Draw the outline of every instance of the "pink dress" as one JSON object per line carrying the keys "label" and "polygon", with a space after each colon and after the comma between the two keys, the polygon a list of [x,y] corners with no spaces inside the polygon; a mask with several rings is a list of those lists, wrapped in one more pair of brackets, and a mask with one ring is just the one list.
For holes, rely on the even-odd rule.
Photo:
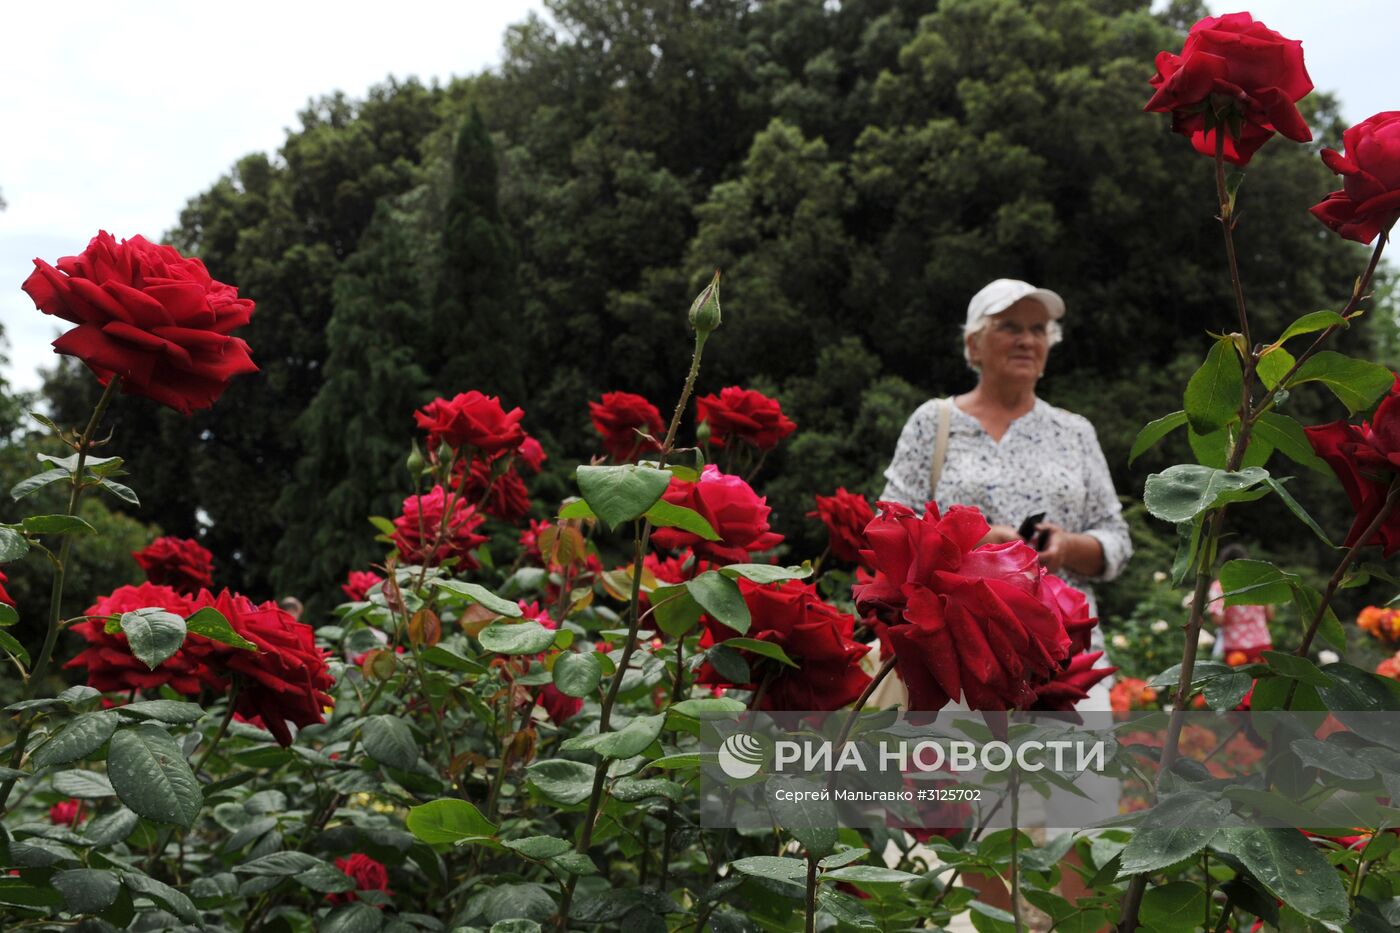
{"label": "pink dress", "polygon": [[1207,605],[1207,613],[1219,629],[1224,653],[1227,658],[1230,652],[1241,651],[1252,655],[1271,646],[1271,637],[1267,623],[1267,607],[1260,605],[1245,605],[1225,606],[1222,597],[1223,592],[1219,579],[1211,582],[1209,593],[1211,600]]}

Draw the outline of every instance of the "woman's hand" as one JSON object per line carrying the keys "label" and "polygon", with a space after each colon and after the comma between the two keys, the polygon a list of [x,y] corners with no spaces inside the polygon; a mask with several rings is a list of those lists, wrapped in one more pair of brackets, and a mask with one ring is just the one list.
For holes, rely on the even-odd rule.
{"label": "woman's hand", "polygon": [[1043,522],[1036,525],[1037,534],[1045,534],[1045,545],[1039,552],[1040,561],[1050,573],[1059,573],[1066,563],[1068,553],[1072,548],[1072,535],[1056,524]]}
{"label": "woman's hand", "polygon": [[991,525],[988,534],[979,542],[979,546],[985,544],[994,544],[1021,540],[1020,536],[1015,528],[1007,525]]}
{"label": "woman's hand", "polygon": [[1058,573],[1066,569],[1083,576],[1092,577],[1103,573],[1104,557],[1101,541],[1091,535],[1072,533],[1053,523],[1043,522],[1036,526],[1037,532],[1047,532],[1045,547],[1039,551],[1040,561],[1050,573]]}

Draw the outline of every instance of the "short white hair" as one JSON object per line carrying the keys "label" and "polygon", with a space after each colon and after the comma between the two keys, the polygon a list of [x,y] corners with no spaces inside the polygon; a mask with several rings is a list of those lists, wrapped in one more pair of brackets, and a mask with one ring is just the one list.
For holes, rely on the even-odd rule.
{"label": "short white hair", "polygon": [[[968,366],[972,371],[980,373],[980,367],[973,363],[968,345],[968,339],[983,332],[996,315],[989,315],[981,318],[976,326],[970,328],[964,324],[962,331],[962,349],[965,360]],[[1048,345],[1051,349],[1063,340],[1063,330],[1058,320],[1050,319],[1047,328]]]}

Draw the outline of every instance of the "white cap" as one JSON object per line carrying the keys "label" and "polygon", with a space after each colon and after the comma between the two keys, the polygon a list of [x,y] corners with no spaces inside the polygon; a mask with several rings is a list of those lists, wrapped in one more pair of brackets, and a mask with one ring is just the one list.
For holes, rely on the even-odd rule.
{"label": "white cap", "polygon": [[965,328],[966,334],[979,330],[985,318],[1001,313],[1023,298],[1032,297],[1039,301],[1046,309],[1052,320],[1057,320],[1064,316],[1066,310],[1064,300],[1054,291],[1036,287],[1024,281],[1004,278],[995,280],[976,293],[969,303]]}

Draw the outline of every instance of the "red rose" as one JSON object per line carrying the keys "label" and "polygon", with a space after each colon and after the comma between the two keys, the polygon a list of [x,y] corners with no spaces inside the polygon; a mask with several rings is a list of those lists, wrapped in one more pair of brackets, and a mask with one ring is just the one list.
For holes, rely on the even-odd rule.
{"label": "red rose", "polygon": [[1343,237],[1368,244],[1381,232],[1389,229],[1400,215],[1400,111],[1388,111],[1377,114],[1345,131],[1343,137],[1345,156],[1330,149],[1322,150],[1322,158],[1327,167],[1344,178],[1344,189],[1330,193],[1322,202],[1310,209],[1312,214]]}
{"label": "red rose", "polygon": [[715,569],[720,565],[697,558],[692,550],[686,549],[673,556],[665,557],[652,553],[645,556],[643,560],[643,568],[651,572],[658,582],[665,584],[676,584],[684,582],[708,570]]}
{"label": "red rose", "polygon": [[[145,608],[161,608],[187,619],[196,610],[194,601],[169,586],[144,583],[137,586],[124,586],[101,598],[84,610],[84,615],[92,617],[72,626],[72,630],[84,638],[88,646],[66,664],[65,668],[86,667],[88,684],[101,692],[124,692],[157,688],[166,685],[186,696],[198,696],[208,677],[199,656],[184,647],[152,670],[132,654],[125,634],[121,632],[108,633],[105,629],[105,617]],[[200,636],[186,636],[188,642]]]}
{"label": "red rose", "polygon": [[770,450],[795,429],[796,425],[784,415],[777,400],[768,397],[756,391],[733,386],[724,389],[718,394],[697,397],[697,420],[709,425],[711,445],[722,450],[730,441],[745,441],[761,451]]}
{"label": "red rose", "polygon": [[396,531],[391,539],[406,563],[434,566],[451,557],[460,558],[464,567],[473,568],[479,566],[472,552],[489,539],[473,532],[485,519],[461,496],[454,497],[452,504],[452,515],[444,531],[443,522],[449,495],[441,486],[434,486],[430,492],[405,498],[402,515],[394,520]]}
{"label": "red rose", "polygon": [[83,812],[82,800],[70,799],[56,803],[50,808],[48,813],[51,824],[61,826],[66,826],[75,829],[87,818],[87,814]]}
{"label": "red rose", "polygon": [[661,437],[665,427],[658,409],[642,396],[626,392],[610,392],[604,394],[600,402],[588,402],[592,423],[603,439],[604,445],[613,461],[621,463],[632,461],[640,454],[659,451],[661,445],[638,436],[637,429],[656,437]]}
{"label": "red rose", "polygon": [[817,518],[828,528],[831,554],[839,560],[852,563],[861,563],[860,550],[865,546],[864,529],[874,518],[874,511],[864,496],[849,492],[843,487],[839,487],[831,497],[815,495],[817,509],[806,514],[810,518]]}
{"label": "red rose", "polygon": [[722,563],[748,562],[751,553],[769,550],[781,542],[784,536],[770,531],[768,518],[771,511],[766,502],[740,477],[721,473],[714,464],[706,466],[698,482],[687,482],[674,477],[662,498],[671,503],[692,509],[705,518],[720,537],[719,541],[708,541],[695,534],[674,528],[657,528],[650,538],[659,546],[672,549],[691,547],[698,556]]}
{"label": "red rose", "polygon": [[415,414],[417,425],[428,433],[429,446],[433,451],[443,442],[455,449],[472,448],[486,455],[517,448],[527,436],[520,424],[524,412],[518,407],[506,413],[497,397],[483,395],[480,391],[472,390],[449,399],[437,398]]}
{"label": "red rose", "polygon": [[119,242],[102,230],[79,256],[60,258],[56,268],[36,258],[36,269],[22,285],[40,310],[78,325],[53,341],[55,351],[80,358],[104,385],[118,375],[124,393],[143,396],[187,414],[196,408],[210,408],[235,375],[256,372],[246,342],[228,334],[249,322],[255,306],[251,300],[238,297],[236,288],[213,280],[200,259],[183,257],[172,247],[153,244],[140,236]]}
{"label": "red rose", "polygon": [[[1400,464],[1400,378],[1398,378],[1378,407],[1372,422],[1356,426],[1343,420],[1303,429],[1314,450],[1337,474],[1356,514],[1344,544],[1347,548],[1356,545],[1361,535],[1380,512]],[[1387,558],[1400,548],[1400,510],[1395,510],[1375,534]]]}
{"label": "red rose", "polygon": [[547,457],[540,442],[532,436],[527,435],[520,445],[516,452],[516,456],[519,462],[523,463],[533,473],[539,473]]}
{"label": "red rose", "polygon": [[347,581],[340,586],[349,601],[356,602],[366,601],[369,589],[384,581],[383,577],[376,573],[369,571],[350,571],[347,575]]}
{"label": "red rose", "polygon": [[213,588],[212,571],[213,557],[210,552],[193,540],[167,536],[157,538],[143,550],[131,554],[142,568],[151,583],[169,586],[186,595],[195,595],[202,589]]}
{"label": "red rose", "polygon": [[[383,864],[368,856],[360,853],[356,853],[347,858],[336,858],[335,866],[355,882],[357,891],[379,891],[392,895],[388,885],[387,869]],[[357,895],[352,891],[348,892],[327,894],[327,900],[334,904],[346,904],[358,900]]]}
{"label": "red rose", "polygon": [[[751,682],[739,685],[726,680],[709,664],[702,666],[696,680],[703,684],[722,684],[752,691],[767,682],[758,708],[769,710],[835,710],[856,700],[872,678],[860,668],[859,661],[870,649],[853,639],[854,618],[822,601],[813,586],[790,580],[778,585],[759,585],[742,578],[737,582],[753,621],[745,637],[776,644],[799,666],[794,668],[749,652],[741,652],[749,662]],[[702,650],[740,634],[708,618],[700,643]]]}
{"label": "red rose", "polygon": [[528,515],[530,504],[528,490],[523,480],[514,470],[513,466],[507,466],[504,472],[498,472],[502,461],[499,457],[490,462],[482,458],[472,458],[469,467],[470,471],[464,484],[461,480],[463,471],[469,468],[465,461],[459,461],[454,469],[453,483],[460,495],[466,502],[477,505],[487,514],[503,521],[516,522]]}
{"label": "red rose", "polygon": [[1105,678],[1115,673],[1119,669],[1113,666],[1093,667],[1103,656],[1103,651],[1077,654],[1073,657],[1068,667],[1058,673],[1052,680],[1035,686],[1035,698],[1029,709],[1041,711],[1072,711],[1076,704],[1088,698],[1089,690]]}
{"label": "red rose", "polygon": [[1150,81],[1157,90],[1144,110],[1173,113],[1173,130],[1189,137],[1197,152],[1214,157],[1219,123],[1231,128],[1224,141],[1224,159],[1242,167],[1276,131],[1297,142],[1309,142],[1312,134],[1294,104],[1314,89],[1303,62],[1301,42],[1289,39],[1253,20],[1248,12],[1203,18],[1191,28],[1180,56],[1164,51],[1156,57],[1157,74]]}
{"label": "red rose", "polygon": [[6,590],[3,584],[8,583],[8,577],[0,570],[0,602],[14,607],[16,606],[14,599]]}
{"label": "red rose", "polygon": [[1035,551],[1020,541],[977,546],[990,528],[978,509],[955,506],[942,516],[933,504],[921,518],[904,506],[880,502],[882,512],[865,531],[870,547],[862,553],[876,572],[873,582],[853,587],[857,610],[873,618],[886,656],[897,657],[896,669],[910,693],[910,710],[937,710],[960,696],[971,709],[998,710],[1026,707],[1035,700],[1035,686],[1055,678],[1070,657],[1071,641],[1057,587],[1047,585]]}

